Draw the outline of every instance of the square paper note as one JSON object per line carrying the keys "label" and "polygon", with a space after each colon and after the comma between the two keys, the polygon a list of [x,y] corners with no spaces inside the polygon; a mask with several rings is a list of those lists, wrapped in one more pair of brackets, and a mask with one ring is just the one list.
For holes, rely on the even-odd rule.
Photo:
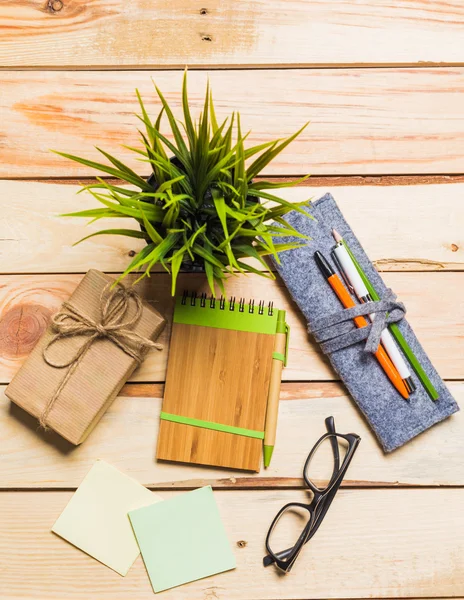
{"label": "square paper note", "polygon": [[172,498],[147,507],[130,512],[129,515],[154,591],[159,592],[192,581],[235,568],[235,560],[222,523],[212,489],[208,486]]}
{"label": "square paper note", "polygon": [[103,461],[97,461],[88,473],[53,527],[52,531],[123,576],[125,576],[139,554],[139,549],[127,515],[130,510],[158,502],[162,499],[137,482]]}

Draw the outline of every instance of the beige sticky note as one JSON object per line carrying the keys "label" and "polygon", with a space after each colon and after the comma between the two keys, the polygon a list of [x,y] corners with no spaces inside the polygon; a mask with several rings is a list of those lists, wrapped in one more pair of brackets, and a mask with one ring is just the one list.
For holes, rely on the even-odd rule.
{"label": "beige sticky note", "polygon": [[103,461],[98,460],[92,467],[52,528],[53,532],[120,574],[125,576],[140,553],[128,516],[129,511],[155,503],[162,499],[134,480]]}

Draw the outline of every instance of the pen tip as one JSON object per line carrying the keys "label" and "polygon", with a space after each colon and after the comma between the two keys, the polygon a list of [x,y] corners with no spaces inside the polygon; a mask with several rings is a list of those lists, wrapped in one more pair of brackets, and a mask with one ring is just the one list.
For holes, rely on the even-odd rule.
{"label": "pen tip", "polygon": [[324,256],[319,250],[314,253],[314,258],[317,265],[322,273],[327,280],[329,278],[336,273],[335,272]]}
{"label": "pen tip", "polygon": [[263,461],[264,465],[265,468],[269,467],[271,460],[274,448],[274,446],[268,445],[264,445],[263,449],[264,451]]}
{"label": "pen tip", "polygon": [[403,388],[405,389],[401,389],[400,392],[400,393],[402,396],[406,401],[410,401],[410,396],[408,392],[406,387]]}
{"label": "pen tip", "polygon": [[336,229],[332,229],[332,234],[334,238],[337,243],[341,241],[342,241],[343,238],[342,237],[338,232]]}

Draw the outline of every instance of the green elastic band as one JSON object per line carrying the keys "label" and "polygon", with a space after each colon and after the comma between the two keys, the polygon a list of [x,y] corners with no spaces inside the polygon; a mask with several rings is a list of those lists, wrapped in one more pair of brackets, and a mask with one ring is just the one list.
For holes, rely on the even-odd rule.
{"label": "green elastic band", "polygon": [[165,412],[161,412],[160,417],[161,419],[177,423],[195,426],[207,429],[219,431],[259,439],[264,439],[264,432],[227,425],[203,420],[171,414]]}
{"label": "green elastic band", "polygon": [[285,363],[286,362],[286,358],[284,354],[277,352],[273,352],[272,356],[273,358],[281,361]]}

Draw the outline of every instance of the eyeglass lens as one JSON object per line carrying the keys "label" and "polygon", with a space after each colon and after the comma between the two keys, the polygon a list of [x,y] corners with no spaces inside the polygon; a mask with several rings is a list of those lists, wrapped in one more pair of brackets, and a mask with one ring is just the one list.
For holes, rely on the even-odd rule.
{"label": "eyeglass lens", "polygon": [[[322,492],[328,488],[336,476],[344,461],[349,449],[349,444],[344,438],[336,434],[330,434],[322,439],[314,449],[305,467],[305,478],[318,490]],[[337,461],[337,452],[338,454],[338,464]]]}
{"label": "eyeglass lens", "polygon": [[285,550],[294,547],[307,528],[311,518],[311,514],[307,509],[295,504],[291,504],[282,511],[270,533],[268,540],[269,546],[271,550],[275,555]]}

